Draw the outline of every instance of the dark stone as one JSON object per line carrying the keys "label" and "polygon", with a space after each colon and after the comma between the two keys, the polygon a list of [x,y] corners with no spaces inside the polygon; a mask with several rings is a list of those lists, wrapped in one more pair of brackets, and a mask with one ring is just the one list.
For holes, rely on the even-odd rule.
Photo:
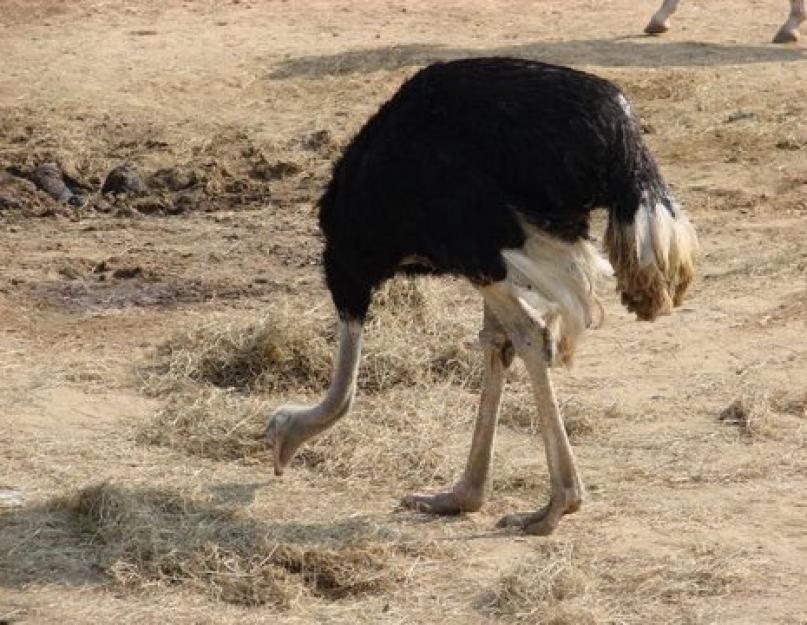
{"label": "dark stone", "polygon": [[167,204],[165,201],[157,197],[150,196],[146,197],[140,198],[132,202],[132,208],[142,214],[152,215],[153,214],[161,214],[166,212]]}
{"label": "dark stone", "polygon": [[112,169],[107,176],[101,190],[105,194],[121,194],[142,195],[148,193],[148,188],[142,180],[139,174],[131,165],[123,164]]}
{"label": "dark stone", "polygon": [[5,195],[0,195],[0,209],[9,208],[21,208],[22,204],[18,200],[4,196]]}
{"label": "dark stone", "polygon": [[30,180],[40,189],[44,191],[59,202],[66,203],[73,197],[73,193],[65,183],[58,165],[54,163],[45,163],[36,167],[30,176]]}
{"label": "dark stone", "polygon": [[112,272],[112,277],[118,279],[131,279],[137,277],[142,276],[142,269],[138,265],[133,267],[123,267],[116,269]]}

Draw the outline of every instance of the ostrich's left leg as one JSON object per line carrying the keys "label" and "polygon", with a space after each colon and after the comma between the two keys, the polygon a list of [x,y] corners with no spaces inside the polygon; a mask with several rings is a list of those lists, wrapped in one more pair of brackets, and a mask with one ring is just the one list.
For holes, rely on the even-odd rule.
{"label": "ostrich's left leg", "polygon": [[772,41],[775,43],[785,43],[797,41],[799,37],[798,28],[805,19],[805,0],[791,0],[791,7],[789,16],[787,20],[779,30]]}
{"label": "ostrich's left leg", "polygon": [[484,352],[484,362],[483,385],[477,419],[465,471],[449,491],[435,494],[412,494],[402,500],[402,506],[433,514],[456,514],[476,511],[481,508],[487,493],[487,485],[505,370],[512,362],[514,350],[503,328],[493,315],[489,307],[485,305],[483,328],[479,335]]}
{"label": "ostrich's left leg", "polygon": [[499,522],[498,527],[517,526],[529,534],[548,535],[554,530],[562,516],[577,511],[581,504],[584,491],[576,466],[575,458],[566,433],[550,377],[549,367],[556,359],[558,336],[553,318],[539,313],[519,294],[519,288],[508,282],[498,282],[480,289],[493,312],[504,326],[519,356],[524,362],[532,383],[537,407],[550,477],[551,495],[549,503],[536,512],[506,515]]}
{"label": "ostrich's left leg", "polygon": [[296,451],[304,442],[327,429],[348,412],[355,395],[356,381],[361,352],[362,325],[360,321],[339,319],[338,348],[330,386],[324,399],[319,404],[310,407],[291,405],[281,406],[267,418],[265,432],[269,446],[273,449],[274,470],[276,475],[281,475]]}

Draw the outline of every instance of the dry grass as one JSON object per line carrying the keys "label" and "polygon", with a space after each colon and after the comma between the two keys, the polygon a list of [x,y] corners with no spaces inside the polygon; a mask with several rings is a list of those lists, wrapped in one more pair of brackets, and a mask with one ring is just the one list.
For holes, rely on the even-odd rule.
{"label": "dry grass", "polygon": [[[691,545],[687,550],[668,556],[660,556],[646,553],[606,558],[598,563],[599,590],[608,595],[615,622],[645,623],[644,615],[653,614],[669,623],[715,622],[702,613],[698,615],[693,605],[696,598],[725,596],[735,591],[749,580],[748,555],[743,551],[716,544]],[[717,605],[713,604],[706,612],[713,615],[717,610]]]}
{"label": "dry grass", "polygon": [[[466,328],[436,313],[443,296],[436,281],[391,280],[376,294],[366,329],[365,354],[359,381],[359,396],[349,423],[340,424],[302,449],[295,463],[327,476],[388,481],[392,475],[410,485],[450,478],[446,448],[456,428],[474,415],[466,407],[471,399],[462,389],[477,386],[480,374],[479,355],[463,339]],[[328,383],[334,337],[321,329],[329,324],[316,312],[300,315],[288,308],[275,308],[263,320],[252,324],[224,323],[217,318],[180,333],[157,349],[152,362],[142,369],[145,391],[165,397],[165,405],[137,428],[136,442],[169,447],[194,455],[220,460],[264,459],[266,452],[263,435],[264,419],[270,408],[287,400],[317,400]],[[236,391],[251,391],[251,397]]]}
{"label": "dry grass", "polygon": [[[301,393],[323,390],[329,381],[335,341],[332,318],[320,310],[302,311],[288,307],[274,307],[258,322],[238,323],[215,317],[187,330],[180,331],[156,349],[150,363],[140,368],[142,387],[148,394],[158,396],[206,386],[264,392],[296,391]],[[481,358],[471,343],[467,329],[438,313],[441,295],[437,282],[396,279],[388,283],[375,295],[366,327],[363,362],[358,387],[366,393],[377,393],[399,386],[423,386],[445,381],[464,386],[476,387],[481,373]]]}
{"label": "dry grass", "polygon": [[156,349],[151,363],[141,369],[143,389],[151,395],[162,395],[198,386],[211,386],[220,388],[281,390],[322,387],[327,383],[330,373],[331,348],[327,337],[315,330],[323,326],[321,318],[310,315],[293,315],[291,311],[276,309],[271,311],[261,320],[248,324],[240,324],[215,317],[191,329],[180,331]]}
{"label": "dry grass", "polygon": [[770,437],[772,433],[771,414],[767,394],[754,391],[744,391],[741,396],[734,400],[719,414],[718,419],[726,424],[736,426],[744,437],[750,440]]}
{"label": "dry grass", "polygon": [[573,545],[549,541],[539,546],[536,553],[532,554],[498,579],[496,586],[491,592],[484,608],[493,615],[512,618],[540,625],[584,625],[598,622],[596,614],[592,609],[591,582],[577,564]]}
{"label": "dry grass", "polygon": [[[322,476],[356,479],[376,483],[392,480],[414,487],[435,480],[450,480],[457,463],[450,456],[450,443],[459,427],[469,430],[474,400],[460,389],[446,385],[438,397],[425,397],[415,389],[399,389],[360,399],[349,418],[302,448],[294,462],[297,469],[306,468]],[[267,407],[265,402],[230,392],[214,389],[191,395],[181,395],[173,398],[153,416],[139,425],[135,434],[137,443],[169,447],[189,454],[213,459],[264,462],[267,456],[263,430]],[[471,434],[459,432],[463,443]]]}
{"label": "dry grass", "polygon": [[[597,400],[596,393],[592,393],[593,399],[572,396],[560,401],[560,409],[567,435],[572,443],[576,444],[595,439],[609,429],[609,420],[624,417],[619,401],[607,404]],[[540,431],[540,422],[529,384],[525,379],[519,386],[513,385],[504,396],[501,413],[501,423],[534,434]]]}
{"label": "dry grass", "polygon": [[150,418],[139,425],[136,434],[136,441],[141,444],[157,445],[178,449],[190,454],[220,460],[241,460],[264,455],[266,447],[263,435],[263,423],[265,412],[261,402],[218,389],[211,389],[188,395],[180,395],[169,399],[167,403]]}
{"label": "dry grass", "polygon": [[184,585],[226,602],[241,605],[270,605],[286,609],[303,595],[332,600],[390,591],[406,579],[405,568],[398,562],[403,556],[418,557],[431,553],[428,543],[412,542],[401,536],[360,520],[326,525],[260,522],[233,510],[161,490],[118,487],[107,482],[83,488],[74,494],[52,501],[49,509],[66,515],[92,550],[92,559],[115,584],[129,588]]}
{"label": "dry grass", "polygon": [[803,419],[807,419],[807,391],[803,391],[795,393],[785,392],[780,392],[773,394],[770,399],[771,407],[778,412],[794,416]]}

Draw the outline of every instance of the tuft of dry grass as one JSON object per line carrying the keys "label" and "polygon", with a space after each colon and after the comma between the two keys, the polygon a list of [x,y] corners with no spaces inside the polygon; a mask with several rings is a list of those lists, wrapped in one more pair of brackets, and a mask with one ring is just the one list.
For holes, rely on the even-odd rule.
{"label": "tuft of dry grass", "polygon": [[182,330],[157,348],[150,363],[141,369],[142,384],[145,391],[152,395],[162,395],[200,385],[222,388],[254,390],[258,388],[274,391],[305,388],[310,389],[323,387],[329,379],[331,362],[330,339],[314,329],[322,326],[321,320],[312,315],[293,315],[290,310],[274,309],[256,323],[240,324],[216,317],[188,330]]}
{"label": "tuft of dry grass", "polygon": [[679,604],[688,597],[711,597],[727,595],[748,579],[747,554],[718,544],[691,544],[687,551],[677,553],[673,556],[641,555],[609,558],[603,561],[600,573],[601,589],[614,596],[633,601],[650,598],[669,604]]}
{"label": "tuft of dry grass", "polygon": [[772,434],[771,418],[768,399],[766,394],[748,391],[734,400],[719,414],[718,419],[722,422],[737,427],[742,435],[750,440],[768,437]]}
{"label": "tuft of dry grass", "polygon": [[[200,387],[212,387],[274,393],[289,391],[304,393],[324,390],[330,379],[335,339],[332,321],[319,311],[300,312],[287,307],[275,307],[255,323],[236,323],[216,316],[189,330],[181,330],[155,350],[149,363],[140,369],[143,390],[150,395],[160,396]],[[438,313],[440,294],[436,281],[425,283],[411,279],[396,279],[385,284],[375,295],[365,330],[364,352],[358,385],[366,393],[376,393],[400,386],[423,386],[445,381],[461,386],[477,388],[481,372],[481,358],[468,339],[469,329]]]}
{"label": "tuft of dry grass", "polygon": [[[573,396],[561,402],[560,409],[567,435],[572,443],[578,444],[597,437],[609,428],[608,420],[623,417],[621,405],[618,401],[608,404],[597,401],[591,401]],[[540,432],[540,423],[529,385],[525,382],[520,389],[512,389],[504,398],[501,413],[501,423],[519,429],[535,433]]]}
{"label": "tuft of dry grass", "polygon": [[778,412],[794,416],[803,419],[807,419],[807,391],[803,391],[796,393],[784,392],[780,391],[771,397],[771,407]]}
{"label": "tuft of dry grass", "polygon": [[[468,425],[473,413],[463,407],[470,398],[461,390],[447,385],[438,396],[425,398],[416,389],[399,389],[359,399],[349,419],[302,447],[294,461],[297,468],[304,467],[326,477],[348,478],[375,482],[393,479],[415,486],[435,480],[451,479],[455,463],[449,453],[449,444],[459,426]],[[218,460],[263,461],[267,453],[264,436],[265,402],[235,393],[214,389],[172,398],[150,418],[138,425],[134,439],[140,444],[169,447],[189,454]]]}
{"label": "tuft of dry grass", "polygon": [[541,625],[583,625],[596,623],[597,619],[590,600],[591,584],[585,573],[578,565],[572,544],[553,542],[547,542],[538,546],[537,553],[531,554],[509,571],[500,576],[485,605],[485,609],[493,615],[509,617]]}
{"label": "tuft of dry grass", "polygon": [[263,422],[265,415],[262,402],[218,389],[209,389],[193,394],[186,394],[173,397],[150,418],[139,424],[135,436],[136,443],[147,445],[155,445],[179,449],[189,454],[219,460],[241,460],[263,455],[266,449],[263,433]]}
{"label": "tuft of dry grass", "polygon": [[330,600],[387,592],[406,579],[405,568],[397,562],[400,556],[420,557],[431,552],[428,543],[412,542],[364,521],[352,520],[343,524],[309,525],[293,523],[262,523],[230,509],[191,499],[173,492],[142,488],[122,488],[106,482],[89,486],[51,502],[50,508],[68,515],[86,541],[93,547],[98,566],[117,584],[131,589],[155,585],[184,585],[226,602],[246,606],[269,604],[278,608],[288,608],[302,596],[311,595]]}

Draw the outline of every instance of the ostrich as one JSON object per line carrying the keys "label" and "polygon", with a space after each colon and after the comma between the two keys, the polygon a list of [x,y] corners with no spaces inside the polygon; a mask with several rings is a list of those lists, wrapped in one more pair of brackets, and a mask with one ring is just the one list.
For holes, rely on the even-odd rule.
{"label": "ostrich", "polygon": [[537,512],[507,515],[498,524],[541,535],[552,533],[563,515],[578,510],[584,492],[551,383],[550,366],[569,363],[583,330],[594,322],[600,307],[594,290],[600,276],[611,268],[589,241],[589,218],[593,208],[607,208],[609,219],[604,241],[624,304],[642,320],[652,320],[679,304],[692,278],[697,238],[685,214],[671,198],[625,97],[611,82],[572,69],[525,60],[505,58],[474,58],[431,65],[415,74],[372,116],[345,150],[320,201],[319,223],[325,240],[323,259],[326,283],[338,313],[338,346],[332,380],[323,400],[313,407],[283,405],[267,418],[266,431],[277,475],[281,475],[297,449],[307,440],[330,427],[348,412],[355,394],[363,325],[373,290],[396,274],[451,274],[465,277],[484,299],[483,329],[479,332],[485,360],[481,398],[465,472],[446,493],[408,495],[401,505],[434,515],[479,511],[485,497],[504,374],[516,354],[524,361],[534,393],[551,483],[551,500]]}
{"label": "ostrich", "polygon": [[[773,39],[773,43],[788,43],[797,41],[799,37],[798,28],[805,18],[805,0],[790,0],[791,7],[789,17],[777,32]],[[680,0],[664,0],[645,28],[645,34],[661,34],[668,31],[668,19],[677,9]]]}

